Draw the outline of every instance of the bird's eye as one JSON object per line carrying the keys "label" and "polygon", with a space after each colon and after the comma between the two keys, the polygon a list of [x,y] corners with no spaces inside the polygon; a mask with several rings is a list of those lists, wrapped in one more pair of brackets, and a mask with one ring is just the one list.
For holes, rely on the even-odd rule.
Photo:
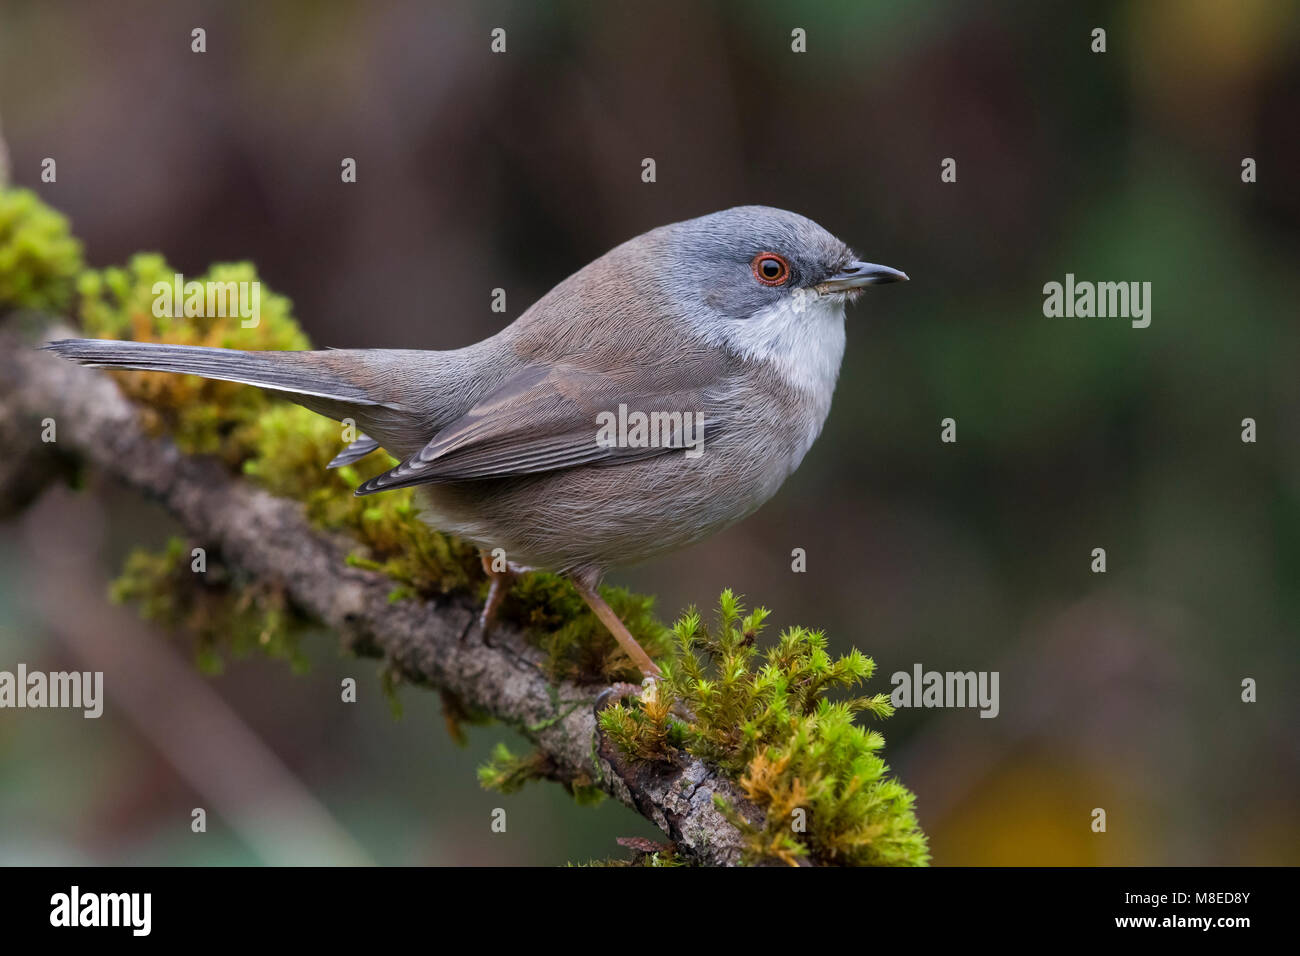
{"label": "bird's eye", "polygon": [[779,286],[784,284],[790,276],[790,269],[786,260],[781,256],[772,252],[762,252],[753,259],[751,265],[754,276],[761,284],[769,286]]}

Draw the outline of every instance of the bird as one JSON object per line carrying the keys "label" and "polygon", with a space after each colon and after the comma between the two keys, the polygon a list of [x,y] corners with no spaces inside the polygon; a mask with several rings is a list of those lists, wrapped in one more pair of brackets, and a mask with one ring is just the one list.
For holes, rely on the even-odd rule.
{"label": "bird", "polygon": [[[749,204],[658,227],[624,242],[559,283],[501,331],[473,345],[455,350],[359,349],[256,351],[94,339],[63,339],[43,346],[84,366],[192,374],[270,389],[319,414],[356,423],[362,434],[329,464],[337,468],[382,447],[400,463],[357,487],[357,496],[416,486],[425,522],[476,544],[492,584],[480,620],[486,633],[514,576],[540,568],[566,576],[641,672],[652,679],[662,672],[597,591],[605,572],[693,544],[745,518],[773,496],[823,430],[845,350],[845,307],[871,285],[909,280],[900,270],[859,260],[850,247],[809,218],[783,209]],[[502,548],[506,564],[488,558]]]}

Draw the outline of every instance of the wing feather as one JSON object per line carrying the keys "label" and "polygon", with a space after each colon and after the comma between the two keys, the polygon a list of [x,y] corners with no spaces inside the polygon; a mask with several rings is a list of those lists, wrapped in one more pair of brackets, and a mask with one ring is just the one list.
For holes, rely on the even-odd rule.
{"label": "wing feather", "polygon": [[674,429],[668,442],[642,447],[607,446],[596,442],[600,413],[618,414],[620,405],[633,412],[693,415],[691,420],[712,426],[707,410],[710,394],[726,378],[730,358],[717,352],[688,353],[664,376],[641,366],[613,374],[572,364],[533,365],[522,369],[458,419],[439,431],[425,447],[391,470],[362,484],[355,493],[361,495],[418,484],[525,475],[588,464],[611,465],[684,450],[682,432]]}

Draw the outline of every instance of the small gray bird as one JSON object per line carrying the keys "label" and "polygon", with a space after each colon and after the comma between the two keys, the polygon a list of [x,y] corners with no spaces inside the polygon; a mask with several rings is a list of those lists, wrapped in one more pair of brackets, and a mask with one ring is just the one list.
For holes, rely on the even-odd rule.
{"label": "small gray bird", "polygon": [[[566,574],[644,674],[659,670],[596,591],[604,571],[691,544],[749,515],[774,494],[818,436],[828,413],[845,346],[845,304],[868,285],[908,279],[895,269],[859,261],[845,244],[804,216],[769,207],[743,206],[654,229],[615,248],[556,286],[509,326],[481,343],[453,351],[359,349],[297,352],[260,352],[75,338],[46,346],[83,365],[195,374],[285,392],[292,401],[337,420],[352,418],[366,433],[330,463],[341,466],[382,446],[402,463],[358,487],[358,496],[418,484],[429,524],[477,544],[493,582],[482,623],[488,627],[513,574],[536,567]],[[486,554],[504,548],[511,570],[495,573]]]}

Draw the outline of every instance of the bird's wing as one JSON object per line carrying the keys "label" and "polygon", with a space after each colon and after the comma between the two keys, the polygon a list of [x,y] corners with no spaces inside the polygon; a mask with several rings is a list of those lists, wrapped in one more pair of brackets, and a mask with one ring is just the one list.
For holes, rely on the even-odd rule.
{"label": "bird's wing", "polygon": [[[418,484],[523,475],[588,464],[609,465],[679,451],[703,438],[702,427],[714,424],[699,417],[705,410],[708,394],[725,378],[729,357],[719,352],[694,352],[682,356],[667,373],[642,366],[614,373],[583,368],[578,364],[531,365],[519,371],[462,416],[439,431],[424,448],[393,469],[362,484],[355,493],[361,495]],[[618,419],[622,405],[629,417],[634,413],[669,415],[673,427],[647,428],[648,446],[598,442],[600,425]],[[684,433],[679,424],[700,426]]]}
{"label": "bird's wing", "polygon": [[361,434],[356,440],[351,443],[328,463],[327,468],[332,469],[355,463],[380,447],[379,442],[367,435]]}

